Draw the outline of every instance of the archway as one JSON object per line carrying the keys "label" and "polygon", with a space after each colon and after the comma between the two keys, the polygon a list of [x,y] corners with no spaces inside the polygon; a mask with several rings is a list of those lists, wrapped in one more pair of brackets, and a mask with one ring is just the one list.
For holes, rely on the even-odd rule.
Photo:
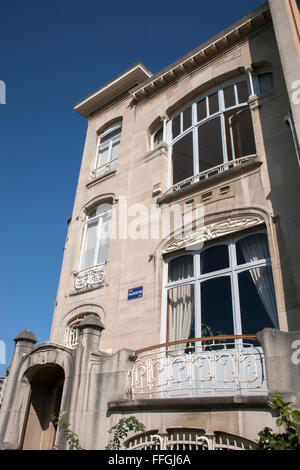
{"label": "archway", "polygon": [[51,450],[54,444],[56,433],[56,427],[51,419],[52,415],[56,414],[60,411],[61,400],[64,382],[64,372],[62,368],[55,364],[47,364],[42,366],[35,366],[29,370],[26,374],[31,386],[30,400],[27,417],[26,421],[22,448],[25,450]]}

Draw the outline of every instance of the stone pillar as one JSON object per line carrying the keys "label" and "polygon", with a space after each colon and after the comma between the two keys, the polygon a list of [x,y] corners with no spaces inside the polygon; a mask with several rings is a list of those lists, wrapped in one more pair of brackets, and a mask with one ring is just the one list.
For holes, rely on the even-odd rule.
{"label": "stone pillar", "polygon": [[99,318],[96,314],[91,314],[86,316],[85,316],[83,320],[79,323],[78,328],[80,332],[79,335],[79,341],[86,352],[91,353],[98,353],[99,351],[100,340],[101,336],[101,332],[104,328],[104,327]]}
{"label": "stone pillar", "polygon": [[300,331],[287,332],[266,328],[256,335],[263,348],[265,359],[267,385],[269,393],[272,394],[278,390],[285,400],[292,402],[292,406],[297,409],[300,409]]}
{"label": "stone pillar", "polygon": [[18,382],[19,379],[18,374],[24,357],[32,351],[37,340],[32,332],[28,330],[23,330],[14,338],[15,344],[15,348],[11,364],[9,370],[9,374],[7,378],[0,413],[0,449],[16,449],[20,447],[22,434],[22,424],[24,421],[26,410],[23,403],[20,403],[21,398],[17,391],[21,391]]}

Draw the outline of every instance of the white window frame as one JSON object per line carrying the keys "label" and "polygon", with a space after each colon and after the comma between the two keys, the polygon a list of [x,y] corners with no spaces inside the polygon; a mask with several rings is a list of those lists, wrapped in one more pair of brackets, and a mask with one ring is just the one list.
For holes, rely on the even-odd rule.
{"label": "white window frame", "polygon": [[[123,122],[119,121],[106,129],[106,130],[102,132],[98,135],[97,144],[96,155],[95,157],[94,168],[92,172],[92,177],[97,178],[103,176],[111,171],[115,170],[119,157],[119,152],[116,158],[112,159],[112,147],[115,142],[119,141],[119,146],[121,141],[122,123]],[[115,132],[115,131],[119,129],[119,133],[111,139],[107,141],[108,147],[108,161],[102,165],[100,160],[101,156],[100,150],[101,152],[102,139],[111,133]]]}
{"label": "white window frame", "polygon": [[[249,98],[251,94],[251,89],[248,76],[244,75],[234,80],[229,81],[211,89],[207,92],[199,96],[191,101],[178,111],[171,116],[167,124],[166,137],[167,143],[169,144],[168,167],[168,189],[174,184],[172,180],[173,169],[172,162],[172,149],[174,144],[192,131],[193,135],[193,158],[194,172],[193,177],[199,173],[198,133],[198,127],[212,119],[220,115],[221,125],[221,132],[223,152],[223,163],[228,162],[228,158],[226,137],[225,118],[224,113],[235,109],[239,110],[243,108],[247,109],[249,106],[248,102],[239,103],[238,100],[237,84],[246,80],[248,87]],[[224,97],[223,90],[232,85],[234,86],[235,99],[236,103],[234,106],[226,107]],[[213,114],[208,115],[208,97],[218,92],[219,111]],[[206,99],[207,114],[205,118],[199,121],[197,119],[197,103],[205,99]],[[192,112],[191,115],[191,126],[183,131],[183,112],[191,107]],[[178,116],[180,116],[180,133],[173,140],[172,133],[172,121]]]}
{"label": "white window frame", "polygon": [[[98,265],[97,261],[99,253],[99,249],[100,245],[104,217],[109,214],[112,214],[112,204],[109,202],[106,203],[104,202],[97,205],[96,208],[91,209],[87,214],[85,224],[83,236],[81,253],[80,258],[80,270],[88,269],[89,268]],[[85,253],[85,247],[87,235],[88,225],[98,221],[96,232],[96,242],[94,250],[93,264],[89,266],[83,266],[83,262]],[[93,217],[88,217],[89,214],[103,204],[110,204],[111,208],[108,210],[101,212]],[[103,264],[105,263],[100,263]]]}
{"label": "white window frame", "polygon": [[[194,295],[195,337],[201,337],[201,299],[200,295],[201,283],[207,280],[230,275],[231,281],[232,308],[233,322],[233,335],[252,334],[257,332],[242,332],[241,314],[239,292],[238,275],[252,268],[258,267],[271,266],[271,259],[267,258],[240,265],[237,264],[235,244],[240,240],[251,235],[264,234],[267,236],[266,230],[262,229],[257,231],[238,235],[228,240],[220,240],[215,243],[205,247],[200,250],[178,252],[166,257],[163,261],[163,288],[162,309],[161,316],[162,320],[161,327],[161,344],[166,343],[168,339],[167,324],[167,306],[168,290],[180,285],[194,285]],[[200,254],[209,248],[218,246],[219,245],[228,245],[229,267],[224,269],[204,274],[200,274]],[[174,259],[187,255],[193,255],[193,261],[194,275],[183,280],[172,282],[168,282],[169,263]]]}

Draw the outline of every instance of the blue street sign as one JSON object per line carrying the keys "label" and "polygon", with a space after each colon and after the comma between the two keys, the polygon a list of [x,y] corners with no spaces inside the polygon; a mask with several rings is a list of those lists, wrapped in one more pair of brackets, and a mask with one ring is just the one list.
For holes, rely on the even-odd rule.
{"label": "blue street sign", "polygon": [[128,290],[128,300],[132,300],[134,299],[143,297],[143,286],[138,286],[140,287],[133,288]]}

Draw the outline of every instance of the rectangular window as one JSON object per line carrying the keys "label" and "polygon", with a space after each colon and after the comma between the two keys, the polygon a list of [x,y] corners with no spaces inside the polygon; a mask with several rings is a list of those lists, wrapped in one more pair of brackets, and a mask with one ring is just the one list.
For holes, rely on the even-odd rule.
{"label": "rectangular window", "polygon": [[223,151],[221,129],[220,117],[210,120],[199,126],[198,131],[198,139],[199,161],[199,172],[203,171],[223,163]]}
{"label": "rectangular window", "polygon": [[183,137],[173,145],[173,156],[172,154],[173,162],[173,184],[177,184],[176,183],[192,176],[194,172],[193,161],[193,134],[190,132]]}

